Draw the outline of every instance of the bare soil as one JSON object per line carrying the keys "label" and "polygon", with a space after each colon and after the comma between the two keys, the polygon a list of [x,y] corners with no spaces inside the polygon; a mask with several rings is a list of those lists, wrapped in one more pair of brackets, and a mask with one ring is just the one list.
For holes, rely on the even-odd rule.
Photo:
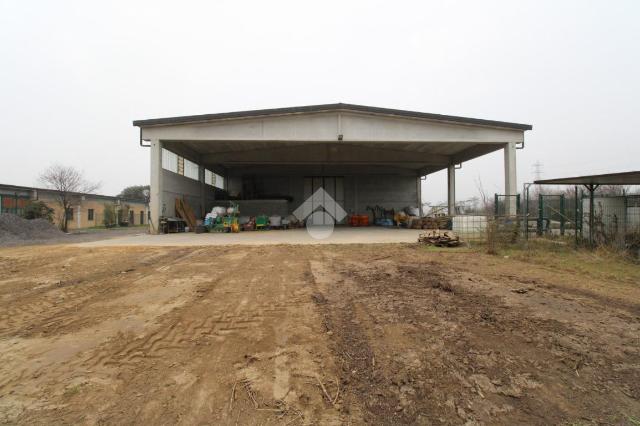
{"label": "bare soil", "polygon": [[82,248],[66,246],[21,247],[0,249],[0,422],[14,424],[481,424],[632,424],[640,418],[640,285],[554,270],[516,260],[468,252],[431,252],[414,245],[319,246]]}

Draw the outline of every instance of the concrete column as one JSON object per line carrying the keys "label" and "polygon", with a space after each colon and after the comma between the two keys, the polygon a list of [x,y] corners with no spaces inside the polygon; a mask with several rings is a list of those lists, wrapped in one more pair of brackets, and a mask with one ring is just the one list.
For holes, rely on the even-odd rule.
{"label": "concrete column", "polygon": [[80,229],[81,227],[81,207],[80,203],[77,207],[77,228]]}
{"label": "concrete column", "polygon": [[504,148],[504,161],[505,183],[505,196],[505,213],[511,216],[515,216],[517,213],[517,202],[516,198],[517,190],[516,161],[516,151],[515,142],[508,142]]}
{"label": "concrete column", "polygon": [[417,205],[420,218],[422,215],[422,187],[421,183],[422,181],[422,177],[418,175],[416,184],[417,192],[417,201],[418,205]]}
{"label": "concrete column", "polygon": [[358,180],[359,176],[354,174],[353,179],[353,196],[354,214],[362,215],[363,214],[368,214],[368,212],[366,211],[361,211],[359,210],[358,201]]}
{"label": "concrete column", "polygon": [[155,234],[159,233],[159,225],[160,217],[163,216],[165,209],[163,195],[164,188],[163,185],[162,160],[162,149],[163,145],[161,141],[155,139],[151,141],[150,148],[151,161],[150,162],[150,209],[151,217],[149,221],[150,231],[151,233]]}
{"label": "concrete column", "polygon": [[448,181],[447,179],[448,185],[448,214],[451,216],[455,216],[455,165],[448,165],[447,173]]}

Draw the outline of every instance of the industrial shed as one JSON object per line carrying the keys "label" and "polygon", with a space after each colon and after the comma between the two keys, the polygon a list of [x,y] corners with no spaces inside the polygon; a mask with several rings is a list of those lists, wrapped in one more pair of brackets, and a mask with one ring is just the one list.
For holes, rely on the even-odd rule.
{"label": "industrial shed", "polygon": [[[320,187],[324,189],[350,214],[364,214],[368,205],[399,209],[409,206],[421,207],[421,181],[423,177],[443,169],[448,169],[448,205],[452,214],[455,201],[455,172],[457,165],[494,151],[504,150],[505,195],[515,195],[517,191],[516,172],[516,150],[524,146],[524,132],[532,129],[531,125],[366,106],[339,103],[333,104],[139,120],[132,123],[140,129],[140,145],[150,147],[151,183],[150,211],[152,232],[156,232],[160,217],[175,216],[174,205],[176,197],[186,200],[200,217],[222,199],[238,199],[242,213],[290,214]],[[517,213],[514,201],[507,209],[511,215]]]}

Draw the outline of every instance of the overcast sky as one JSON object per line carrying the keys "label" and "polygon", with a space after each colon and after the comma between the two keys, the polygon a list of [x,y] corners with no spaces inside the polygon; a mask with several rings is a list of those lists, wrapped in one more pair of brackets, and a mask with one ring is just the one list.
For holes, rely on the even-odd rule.
{"label": "overcast sky", "polygon": [[[526,133],[526,149],[517,153],[519,186],[533,178],[533,163],[540,161],[544,178],[640,169],[639,113],[640,91],[640,1],[414,1],[177,1],[0,1],[0,183],[36,186],[39,173],[54,161],[82,169],[90,180],[102,182],[101,193],[115,194],[127,185],[149,183],[149,150],[138,146],[138,130],[130,124],[134,119],[337,102],[342,102],[533,124],[534,130]],[[487,192],[504,192],[502,151],[464,164],[458,175],[458,199],[476,195],[478,178]],[[425,201],[437,202],[446,199],[445,173],[430,175],[423,189]]]}

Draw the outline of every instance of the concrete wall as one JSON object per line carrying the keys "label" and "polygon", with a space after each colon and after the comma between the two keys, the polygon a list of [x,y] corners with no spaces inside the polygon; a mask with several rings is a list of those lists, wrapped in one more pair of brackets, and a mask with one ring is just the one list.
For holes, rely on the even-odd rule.
{"label": "concrete wall", "polygon": [[[596,232],[604,232],[608,237],[617,236],[622,240],[625,233],[634,233],[640,231],[640,207],[638,207],[636,199],[632,197],[627,198],[626,205],[624,197],[596,197],[594,199],[594,206],[595,224],[594,228]],[[583,236],[587,237],[589,233],[589,199],[585,197],[582,201],[583,219]]]}
{"label": "concrete wall", "polygon": [[368,214],[366,207],[378,205],[387,209],[391,209],[400,210],[408,206],[415,207],[419,207],[418,194],[418,186],[417,177],[408,175],[356,175],[345,177],[345,210],[350,213],[361,214]]}
{"label": "concrete wall", "polygon": [[210,211],[215,204],[216,196],[220,199],[221,191],[209,185],[204,185],[204,193],[205,197],[203,205],[201,195],[201,183],[197,181],[172,172],[162,168],[163,196],[163,204],[161,216],[175,217],[175,199],[183,199],[187,201],[197,218],[201,218],[203,212]]}
{"label": "concrete wall", "polygon": [[[344,176],[344,192],[345,198],[343,208],[350,214],[367,214],[366,207],[378,205],[388,209],[392,208],[398,210],[408,206],[419,207],[418,178],[412,175],[388,174],[358,174]],[[291,200],[289,204],[289,215],[304,202],[304,175],[289,175],[285,176],[260,176],[257,187],[260,195],[270,196],[274,195],[289,196]],[[231,176],[228,181],[239,194],[242,180],[241,176]],[[230,194],[236,194],[232,190]],[[265,211],[269,215],[271,211]]]}

